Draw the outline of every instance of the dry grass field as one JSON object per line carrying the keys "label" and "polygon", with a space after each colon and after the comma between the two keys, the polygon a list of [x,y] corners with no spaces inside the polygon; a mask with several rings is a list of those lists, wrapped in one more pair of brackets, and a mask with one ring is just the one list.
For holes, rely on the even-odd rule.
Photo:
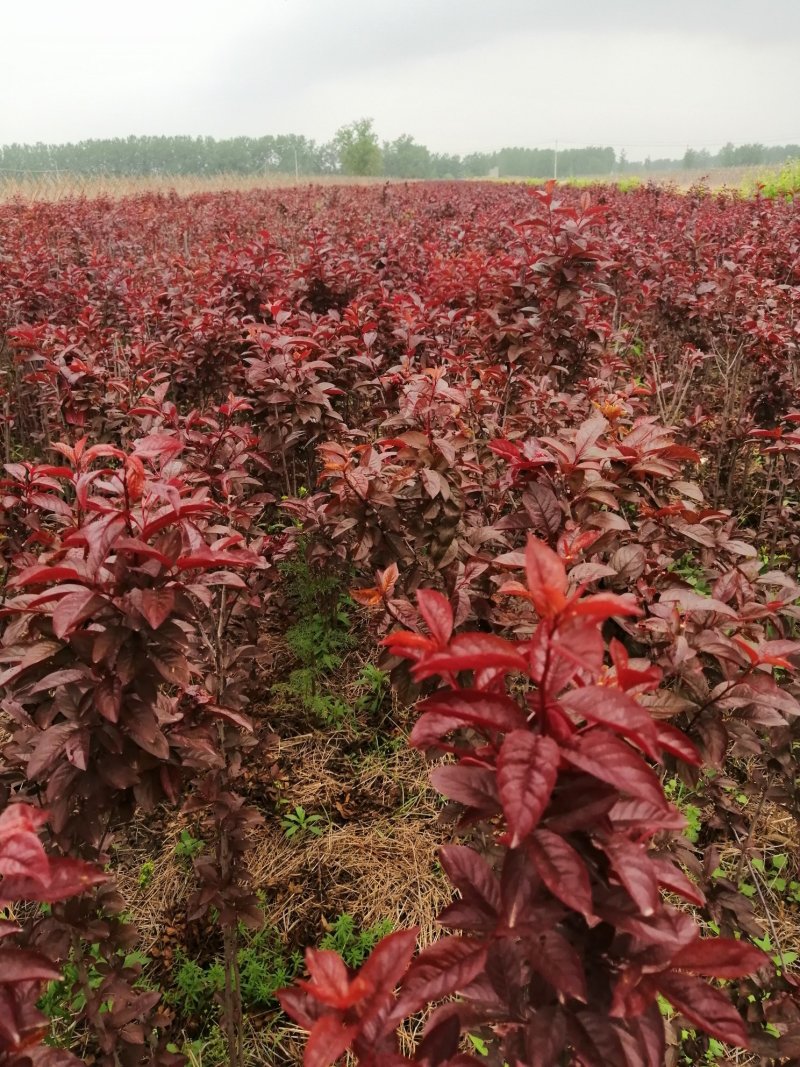
{"label": "dry grass field", "polygon": [[35,173],[0,176],[0,202],[18,200],[28,203],[40,201],[51,202],[74,198],[92,199],[102,197],[118,198],[146,193],[175,191],[180,196],[227,191],[265,190],[315,184],[328,186],[343,185],[364,185],[388,180],[379,178],[357,178],[334,175],[298,177],[283,174],[251,175],[224,173],[205,177],[200,175],[150,176],[88,176],[75,174]]}
{"label": "dry grass field", "polygon": [[[226,191],[266,190],[316,184],[324,186],[349,185],[367,185],[400,179],[358,178],[336,175],[296,176],[287,174],[245,175],[234,173],[224,173],[206,176],[197,175],[129,176],[95,176],[32,172],[0,176],[0,202],[19,200],[26,203],[39,202],[53,202],[72,198],[123,197],[152,192],[176,192],[179,196]],[[714,189],[749,189],[766,174],[763,167],[717,168],[706,173],[695,170],[655,172],[637,179],[675,187],[684,190],[702,181]],[[502,181],[531,181],[524,178],[506,178]],[[606,180],[575,178],[577,182]],[[617,180],[629,180],[639,177],[627,175]],[[574,180],[563,175],[565,182]]]}

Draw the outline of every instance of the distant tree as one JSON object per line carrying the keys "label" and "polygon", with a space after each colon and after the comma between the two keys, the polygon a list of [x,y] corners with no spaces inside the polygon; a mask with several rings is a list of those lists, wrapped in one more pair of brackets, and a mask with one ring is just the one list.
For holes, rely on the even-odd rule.
{"label": "distant tree", "polygon": [[376,176],[382,174],[382,154],[377,135],[373,128],[373,119],[363,118],[340,128],[335,135],[334,140],[342,173],[352,176]]}
{"label": "distant tree", "polygon": [[433,178],[448,180],[454,180],[464,177],[464,165],[460,155],[433,153],[431,155],[431,174]]}
{"label": "distant tree", "polygon": [[339,162],[338,151],[335,142],[332,140],[319,145],[316,149],[316,157],[319,167],[320,173],[326,174],[335,173],[338,168]]}
{"label": "distant tree", "polygon": [[[300,135],[288,134],[220,139],[186,136],[132,136],[59,144],[16,144],[0,146],[0,175],[34,171],[97,175],[210,175],[223,173],[262,174],[269,172],[307,176],[341,171],[351,175],[384,173],[393,177],[453,179],[467,177],[486,177],[495,166],[502,176],[543,178],[553,174],[553,148],[505,147],[491,153],[474,153],[466,157],[434,153],[406,133],[381,149],[370,119],[364,119],[342,128],[334,140],[321,145]],[[736,146],[728,141],[715,156],[705,150],[688,149],[681,158],[649,159],[642,163],[615,158],[614,148],[595,146],[561,148],[558,155],[558,171],[561,176],[606,176],[616,169],[631,173],[670,171],[686,167],[701,169],[742,165],[773,165],[800,158],[800,146],[794,144],[767,146],[755,143]]]}
{"label": "distant tree", "polygon": [[713,162],[713,158],[707,149],[698,150],[687,148],[683,158],[683,165],[684,169],[699,169],[708,168]]}
{"label": "distant tree", "polygon": [[486,153],[472,153],[464,158],[463,163],[465,174],[469,177],[486,177],[493,166],[497,165],[496,161],[497,153],[492,154]]}
{"label": "distant tree", "polygon": [[431,154],[426,146],[416,143],[413,137],[404,133],[393,142],[384,142],[383,151],[383,173],[392,177],[419,179],[427,178],[432,176],[432,167]]}
{"label": "distant tree", "polygon": [[763,145],[759,143],[749,143],[737,147],[735,151],[736,163],[739,165],[758,165],[765,163],[765,149]]}

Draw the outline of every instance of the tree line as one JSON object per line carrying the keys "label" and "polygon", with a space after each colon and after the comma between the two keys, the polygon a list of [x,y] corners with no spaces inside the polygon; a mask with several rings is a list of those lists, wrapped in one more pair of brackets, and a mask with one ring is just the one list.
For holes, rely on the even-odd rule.
{"label": "tree line", "polygon": [[501,177],[596,176],[666,170],[773,164],[800,157],[800,145],[766,146],[759,144],[725,145],[716,153],[688,148],[682,158],[647,159],[636,163],[609,146],[550,148],[505,147],[493,152],[478,152],[463,156],[434,152],[405,133],[393,141],[380,141],[371,119],[360,119],[341,127],[331,141],[323,143],[295,134],[226,138],[179,136],[130,136],[126,138],[94,139],[64,144],[16,144],[0,147],[0,173],[39,172],[125,176],[139,175],[292,174],[307,176],[334,174],[414,179],[451,179],[484,177],[494,174]]}
{"label": "tree line", "polygon": [[800,159],[800,145],[796,144],[777,146],[768,146],[758,143],[749,143],[736,146],[731,142],[727,142],[715,155],[705,149],[699,150],[687,149],[682,162],[685,169],[703,169],[715,167],[780,164],[793,159]]}

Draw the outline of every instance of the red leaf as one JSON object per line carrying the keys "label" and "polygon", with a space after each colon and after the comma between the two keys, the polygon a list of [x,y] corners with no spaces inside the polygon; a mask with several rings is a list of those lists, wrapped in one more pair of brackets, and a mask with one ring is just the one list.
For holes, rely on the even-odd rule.
{"label": "red leaf", "polygon": [[94,574],[106,559],[114,542],[119,535],[126,531],[127,527],[125,517],[119,514],[114,513],[104,516],[100,519],[85,526],[81,531],[89,550],[87,558],[87,564],[90,574]]}
{"label": "red leaf", "polygon": [[521,582],[514,580],[504,583],[497,592],[502,595],[515,596],[520,596],[530,600],[530,595],[527,586]]}
{"label": "red leaf", "polygon": [[[559,1005],[543,1005],[532,1013],[525,1027],[526,1047],[531,1067],[551,1067],[562,1062],[567,1039],[565,1014]],[[520,1061],[516,1060],[515,1067],[521,1067]]]}
{"label": "red leaf", "polygon": [[535,609],[541,618],[551,617],[561,611],[566,603],[567,578],[564,563],[555,552],[542,542],[531,536],[528,540],[525,556],[525,565],[528,589]]}
{"label": "red leaf", "polygon": [[413,729],[411,735],[411,743],[416,747],[428,747],[432,738],[436,740],[453,730],[463,726],[469,726],[494,732],[506,732],[527,727],[524,713],[515,702],[503,694],[489,694],[476,690],[457,690],[438,693],[421,704],[419,709],[424,713]]}
{"label": "red leaf", "polygon": [[556,781],[560,756],[559,746],[550,738],[533,734],[528,731],[518,730],[507,734],[499,753],[497,764],[497,787],[510,833],[510,848],[516,848],[531,832],[540,820],[549,800]]}
{"label": "red leaf", "polygon": [[159,729],[156,717],[148,708],[141,706],[135,709],[130,709],[125,720],[126,731],[130,737],[141,749],[160,760],[166,761],[169,757],[169,743],[163,732]]}
{"label": "red leaf", "polygon": [[730,606],[719,600],[681,588],[677,587],[665,590],[660,599],[662,603],[677,602],[684,612],[712,612],[734,618],[738,617],[736,613]]}
{"label": "red leaf", "polygon": [[744,977],[755,973],[765,966],[771,964],[769,958],[759,949],[743,941],[720,937],[718,938],[700,938],[681,949],[671,960],[671,966],[694,974],[724,978],[735,978]]}
{"label": "red leaf", "polygon": [[494,770],[476,766],[448,764],[437,768],[431,773],[430,780],[433,785],[443,796],[476,810],[482,816],[492,815],[500,809]]}
{"label": "red leaf", "polygon": [[535,482],[529,486],[528,490],[523,494],[522,503],[528,514],[535,529],[551,538],[555,536],[560,529],[563,519],[563,515],[554,492],[546,484]]}
{"label": "red leaf", "polygon": [[147,436],[134,441],[134,452],[136,456],[152,459],[164,456],[172,456],[182,451],[186,447],[177,437],[169,433],[152,433]]}
{"label": "red leaf", "polygon": [[571,747],[562,747],[562,758],[587,773],[618,788],[624,793],[645,800],[662,809],[667,806],[660,781],[639,755],[623,740],[597,726],[581,734]]}
{"label": "red leaf", "polygon": [[674,1008],[685,1016],[691,1023],[725,1043],[742,1048],[749,1048],[749,1040],[743,1021],[727,996],[695,976],[676,972],[665,972],[654,976],[658,989]]}
{"label": "red leaf", "polygon": [[624,692],[611,686],[592,685],[570,691],[558,699],[560,706],[588,721],[610,727],[616,732],[630,738],[654,759],[660,758],[656,731],[652,718],[642,706]]}
{"label": "red leaf", "polygon": [[478,900],[489,914],[499,914],[502,905],[500,883],[486,860],[472,849],[461,845],[448,845],[439,849],[440,862],[453,886],[469,901]]}
{"label": "red leaf", "polygon": [[696,747],[682,731],[669,723],[655,721],[655,726],[659,748],[694,766],[701,766],[703,761],[701,756]]}
{"label": "red leaf", "polygon": [[21,876],[9,876],[0,883],[0,906],[5,906],[12,901],[19,900],[54,902],[81,894],[94,885],[107,881],[109,876],[86,862],[77,859],[50,857],[48,879],[44,887],[32,878]]}
{"label": "red leaf", "polygon": [[628,1026],[634,1038],[636,1046],[642,1061],[641,1067],[660,1067],[664,1064],[666,1052],[666,1039],[663,1021],[658,1003],[653,1001],[645,1013],[635,1018],[628,1020]]}
{"label": "red leaf", "polygon": [[[614,1021],[602,1013],[588,1010],[576,1012],[572,1018],[568,1018],[569,1036],[577,1054],[576,1060],[583,1067],[644,1067],[640,1050],[636,1049],[633,1040],[624,1030],[615,1026]],[[623,1042],[634,1046],[627,1051]]]}
{"label": "red leaf", "polygon": [[327,1015],[317,1021],[313,1027],[305,1049],[303,1063],[304,1067],[331,1067],[349,1047],[358,1029],[355,1025],[345,1026],[336,1015]]}
{"label": "red leaf", "polygon": [[528,845],[531,857],[542,880],[553,895],[573,910],[582,913],[588,920],[593,917],[593,907],[589,875],[584,862],[576,850],[561,836],[545,829],[538,829],[533,835]]}
{"label": "red leaf", "polygon": [[29,690],[30,694],[46,691],[80,681],[87,682],[91,681],[91,676],[86,668],[72,668],[59,670],[51,672],[39,679]]}
{"label": "red leaf", "polygon": [[398,931],[388,935],[380,941],[360,970],[358,976],[359,982],[375,992],[390,993],[396,988],[408,968],[416,946],[416,942],[419,931],[416,926],[408,930]]}
{"label": "red leaf", "polygon": [[[449,1057],[458,1050],[461,1034],[460,1020],[457,1013],[434,1019],[426,1026],[424,1038],[417,1048],[415,1058],[420,1063],[430,1065],[442,1065],[442,1067],[455,1067],[456,1062]],[[475,1060],[466,1057],[467,1067],[474,1067]],[[398,1064],[404,1067],[409,1061],[398,1057]]]}
{"label": "red leaf", "polygon": [[167,508],[155,518],[142,527],[140,534],[142,540],[146,541],[165,528],[172,525],[179,525],[182,520],[190,516],[207,514],[214,509],[210,501],[197,501],[193,503],[182,503],[177,511],[171,507]]}
{"label": "red leaf", "polygon": [[369,588],[350,588],[349,594],[353,600],[365,607],[377,607],[383,603],[383,597],[381,591],[374,586]]}
{"label": "red leaf", "polygon": [[122,703],[122,684],[120,679],[116,676],[104,678],[94,691],[94,704],[100,714],[110,722],[114,723],[118,721]]}
{"label": "red leaf", "polygon": [[276,994],[278,1000],[285,1013],[302,1027],[309,1031],[311,1030],[320,1016],[322,1010],[317,1002],[303,989],[295,986],[278,990]]}
{"label": "red leaf", "polygon": [[453,627],[453,617],[452,610],[448,601],[440,592],[430,589],[418,589],[417,594],[417,603],[419,610],[429,629],[431,634],[441,646],[445,646],[450,639]]}
{"label": "red leaf", "polygon": [[598,620],[603,620],[617,616],[641,616],[642,612],[631,595],[618,595],[607,593],[600,593],[579,599],[572,604],[570,608],[571,613],[580,616],[587,616]]}
{"label": "red leaf", "polygon": [[124,464],[126,493],[129,501],[134,502],[141,500],[145,483],[145,473],[143,464],[138,456],[130,455],[125,458]]}
{"label": "red leaf", "polygon": [[4,831],[0,839],[0,876],[22,875],[44,884],[49,874],[49,860],[36,833],[32,830],[19,830],[8,833]]}
{"label": "red leaf", "polygon": [[59,969],[50,961],[38,953],[12,948],[10,949],[0,949],[0,983],[14,983],[30,981],[47,981],[57,979],[61,977]]}
{"label": "red leaf", "polygon": [[37,566],[24,569],[16,578],[10,580],[9,585],[15,587],[23,587],[35,584],[49,584],[62,581],[72,581],[83,577],[74,567],[57,565],[57,566]]}
{"label": "red leaf", "polygon": [[[422,634],[402,631],[395,631],[383,638],[380,643],[390,649],[395,656],[411,655],[416,658],[420,651],[430,651],[434,646],[432,639]],[[370,589],[362,592],[371,593]],[[414,651],[409,653],[409,649]]]}
{"label": "red leaf", "polygon": [[[620,801],[617,792],[609,786],[587,775],[576,775],[570,774],[564,778],[565,787],[569,783],[569,788],[561,789],[551,801],[547,814],[547,828],[563,835],[576,831],[592,829],[605,820]],[[654,809],[648,804],[648,809],[651,814]],[[686,824],[682,820],[681,827]]]}
{"label": "red leaf", "polygon": [[158,655],[151,653],[151,661],[163,678],[168,682],[184,689],[190,682],[190,667],[186,657],[175,649],[165,648]]}
{"label": "red leaf", "polygon": [[174,610],[176,597],[174,587],[161,588],[135,589],[130,592],[129,597],[130,602],[137,608],[153,630],[157,630],[169,617]]}
{"label": "red leaf", "polygon": [[576,462],[588,452],[596,442],[608,425],[607,421],[601,416],[594,416],[582,424],[577,431],[575,441],[575,456]]}
{"label": "red leaf", "polygon": [[347,968],[339,955],[335,951],[310,949],[306,953],[306,964],[311,980],[299,983],[309,994],[319,1001],[337,1009],[347,1008],[361,998],[362,991],[352,989]]}
{"label": "red leaf", "polygon": [[32,752],[27,763],[26,772],[27,777],[32,780],[40,778],[49,773],[58,761],[71,735],[81,728],[78,724],[70,721],[57,723],[40,732],[35,739]]}
{"label": "red leaf", "polygon": [[535,971],[540,974],[562,995],[587,1003],[587,995],[585,975],[579,955],[567,939],[555,929],[539,931],[531,941],[528,956],[529,962]]}
{"label": "red leaf", "polygon": [[653,860],[659,885],[691,903],[701,906],[705,903],[705,896],[697,886],[677,867],[667,859],[658,857]]}
{"label": "red leaf", "polygon": [[486,958],[486,947],[482,941],[455,936],[440,939],[422,952],[412,965],[402,987],[403,1001],[422,1005],[454,994],[468,986],[484,969]]}
{"label": "red leaf", "polygon": [[233,552],[224,550],[216,551],[210,547],[179,558],[176,563],[178,570],[205,570],[225,565],[226,566],[254,567],[260,562],[259,557],[245,549]]}
{"label": "red leaf", "polygon": [[65,745],[64,751],[67,758],[74,766],[83,771],[87,771],[90,751],[90,735],[89,730],[84,728],[77,730],[69,736]]}
{"label": "red leaf", "polygon": [[11,836],[18,833],[30,833],[35,832],[47,822],[47,814],[44,810],[25,803],[12,803],[0,813],[0,841],[4,841]]}
{"label": "red leaf", "polygon": [[164,568],[169,569],[173,566],[172,560],[161,552],[137,538],[127,537],[123,537],[118,540],[115,546],[115,550],[118,555],[122,553],[142,556],[143,558],[157,560]]}
{"label": "red leaf", "polygon": [[652,915],[658,907],[660,902],[659,882],[656,873],[644,846],[636,844],[619,834],[606,841],[603,841],[601,847],[610,860],[613,871],[643,915],[648,916]]}
{"label": "red leaf", "polygon": [[[604,644],[600,630],[595,621],[563,616],[553,634],[548,633],[548,627],[537,629],[529,644],[532,677],[544,688],[549,700],[554,700],[578,672],[595,679],[602,669],[604,654]],[[546,669],[547,677],[542,677]]]}
{"label": "red leaf", "polygon": [[454,673],[464,670],[476,671],[488,668],[525,672],[527,668],[526,660],[512,643],[499,636],[474,632],[459,635],[452,639],[447,650],[424,656],[414,668],[414,677],[421,679],[436,674]]}
{"label": "red leaf", "polygon": [[87,589],[80,592],[71,593],[61,599],[55,608],[52,616],[53,630],[56,637],[63,639],[76,630],[80,625],[107,605],[106,599]]}
{"label": "red leaf", "polygon": [[202,711],[235,725],[248,732],[252,733],[254,728],[252,720],[241,712],[215,704],[207,704],[202,706]]}

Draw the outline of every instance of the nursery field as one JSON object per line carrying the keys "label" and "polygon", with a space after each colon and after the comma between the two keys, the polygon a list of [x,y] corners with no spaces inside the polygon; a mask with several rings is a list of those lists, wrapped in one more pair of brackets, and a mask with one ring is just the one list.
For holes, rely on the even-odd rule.
{"label": "nursery field", "polygon": [[0,204],[0,1003],[0,1067],[203,1065],[616,1067],[800,1063],[800,852],[797,747],[800,740],[800,207],[794,202],[696,190],[475,183],[303,187]]}

